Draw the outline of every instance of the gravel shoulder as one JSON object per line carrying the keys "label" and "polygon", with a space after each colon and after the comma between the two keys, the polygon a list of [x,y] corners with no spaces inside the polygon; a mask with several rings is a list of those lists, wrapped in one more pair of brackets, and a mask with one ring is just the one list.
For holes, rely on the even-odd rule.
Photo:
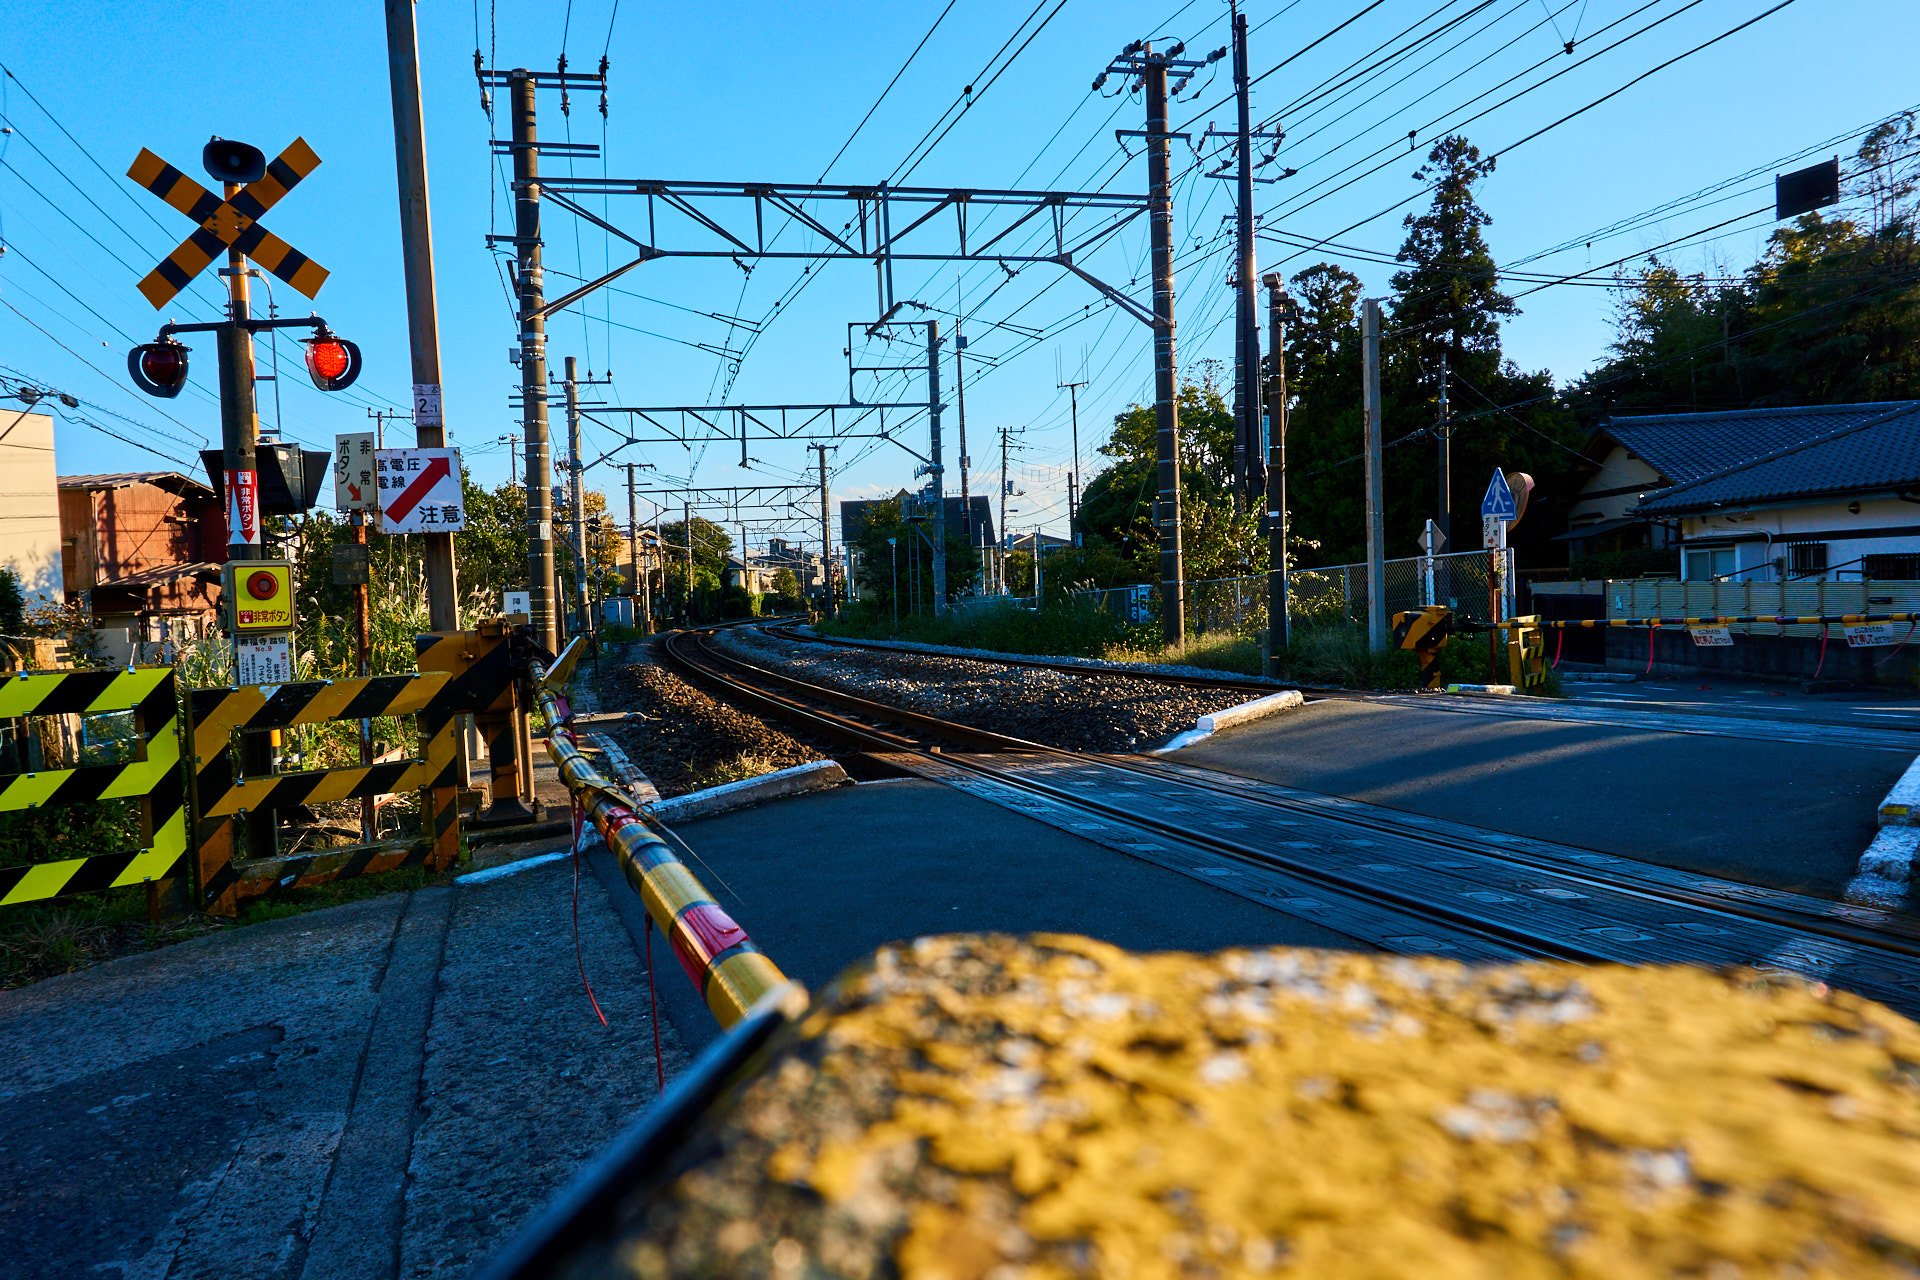
{"label": "gravel shoulder", "polygon": [[665,798],[826,758],[823,753],[752,716],[719,701],[652,662],[642,647],[629,649],[633,661],[612,671],[601,683],[599,702],[604,709],[626,711],[632,717],[616,726],[595,729],[613,739]]}
{"label": "gravel shoulder", "polygon": [[917,652],[848,649],[774,638],[752,629],[717,632],[714,642],[739,659],[790,673],[853,694],[983,729],[1063,749],[1100,752],[1148,751],[1191,728],[1199,717],[1248,700],[1244,690],[1213,691],[1100,673],[1077,674]]}

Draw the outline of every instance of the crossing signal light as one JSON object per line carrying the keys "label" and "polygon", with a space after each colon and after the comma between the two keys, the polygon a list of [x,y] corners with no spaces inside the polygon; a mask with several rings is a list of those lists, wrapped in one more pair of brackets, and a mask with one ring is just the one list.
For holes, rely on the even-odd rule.
{"label": "crossing signal light", "polygon": [[306,363],[310,378],[318,389],[325,391],[343,390],[356,382],[363,362],[357,345],[339,337],[323,326],[310,338],[304,340],[307,347]]}
{"label": "crossing signal light", "polygon": [[147,394],[162,398],[176,398],[184,387],[188,371],[188,348],[174,339],[168,338],[135,347],[129,354],[128,365],[131,378]]}

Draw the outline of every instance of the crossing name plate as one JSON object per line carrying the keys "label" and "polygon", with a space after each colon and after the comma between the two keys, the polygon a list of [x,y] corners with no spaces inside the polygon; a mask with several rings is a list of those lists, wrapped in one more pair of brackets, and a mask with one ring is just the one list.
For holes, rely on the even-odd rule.
{"label": "crossing name plate", "polygon": [[290,683],[294,680],[293,655],[291,637],[284,633],[275,635],[246,636],[235,640],[236,682],[240,685],[278,685]]}
{"label": "crossing name plate", "polygon": [[1848,646],[1852,648],[1892,646],[1898,642],[1893,624],[1883,622],[1844,626],[1844,631]]}
{"label": "crossing name plate", "polygon": [[1693,643],[1698,647],[1727,647],[1733,645],[1733,638],[1727,626],[1703,626],[1689,628]]}

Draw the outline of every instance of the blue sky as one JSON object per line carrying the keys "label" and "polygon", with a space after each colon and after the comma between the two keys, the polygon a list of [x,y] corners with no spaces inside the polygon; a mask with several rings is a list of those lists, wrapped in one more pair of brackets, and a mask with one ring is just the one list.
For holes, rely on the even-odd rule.
{"label": "blue sky", "polygon": [[[1332,245],[1308,252],[1261,243],[1262,270],[1339,261],[1384,295],[1405,212],[1422,206],[1413,174],[1428,141],[1479,111],[1463,132],[1501,161],[1481,192],[1496,258],[1542,272],[1581,272],[1767,206],[1774,161],[1829,142],[1797,165],[1853,149],[1859,128],[1920,101],[1906,63],[1920,36],[1920,5],[1763,0],[1252,1],[1252,69],[1255,110],[1288,130],[1279,161],[1300,171],[1257,192],[1264,227]],[[490,133],[472,73],[476,42],[492,65],[551,69],[564,46],[574,71],[612,60],[605,128],[594,92],[541,95],[542,136],[604,145],[604,157],[573,166],[579,176],[957,186],[1145,190],[1145,159],[1124,159],[1112,130],[1143,126],[1139,100],[1092,94],[1088,84],[1129,39],[1182,39],[1197,53],[1227,43],[1225,0],[958,0],[916,4],[667,6],[594,0],[423,1],[418,11],[435,228],[447,424],[476,478],[495,484],[508,475],[515,323],[487,230],[510,231],[510,203],[486,144]],[[189,3],[166,6],[14,0],[0,52],[8,133],[0,136],[0,375],[56,387],[87,402],[57,428],[58,470],[69,473],[175,466],[125,440],[183,459],[219,437],[212,342],[194,350],[192,388],[176,401],[151,401],[127,387],[124,352],[165,318],[212,318],[214,275],[157,316],[133,285],[191,227],[120,176],[143,144],[196,176],[199,147],[216,132],[275,151],[304,135],[324,164],[267,217],[267,226],[333,272],[314,303],[276,284],[283,313],[319,312],[366,351],[366,373],[349,394],[324,396],[291,365],[276,407],[286,434],[324,448],[336,432],[366,429],[368,407],[405,406],[410,382],[381,6]],[[615,377],[604,398],[631,405],[840,401],[847,392],[846,324],[874,318],[873,269],[856,261],[825,264],[776,312],[801,263],[651,262],[550,326],[549,353]],[[976,494],[997,489],[997,430],[1018,428],[1013,526],[1064,530],[1069,404],[1057,381],[1079,379],[1083,474],[1114,415],[1151,392],[1149,332],[1056,268],[901,264],[896,293],[946,310],[972,309],[966,415]],[[1190,153],[1176,151],[1181,363],[1230,359],[1230,184],[1201,177]],[[1564,285],[1530,294],[1504,332],[1511,357],[1566,381],[1595,363],[1610,335],[1611,291]],[[708,486],[782,484],[812,471],[802,443],[755,443],[743,469],[738,444],[629,447],[613,456]],[[884,441],[846,439],[829,457],[836,498],[888,493],[912,481],[916,458]],[[624,260],[600,230],[551,208],[544,227],[550,290]],[[1684,267],[1738,269],[1751,260],[1772,224],[1759,214],[1667,251]],[[1195,132],[1232,123],[1226,61],[1191,85],[1173,118]],[[1081,260],[1110,284],[1145,283],[1144,219]],[[944,370],[949,493],[958,488],[952,359]],[[607,464],[587,476],[624,514],[624,476]],[[607,200],[615,224],[644,230],[641,200]],[[1759,175],[1652,217],[1638,216],[1753,169]],[[620,444],[612,425],[588,425],[589,461]],[[689,224],[660,222],[661,247],[692,246]],[[926,43],[858,134],[854,129],[923,37]],[[957,123],[923,156],[914,146],[964,105]],[[1654,68],[1765,13],[1759,21],[1659,71]],[[727,360],[690,343],[747,352],[734,375]],[[764,331],[750,335],[713,315],[750,317]],[[262,418],[275,418],[274,386],[262,385]],[[924,421],[901,434],[924,453]]]}

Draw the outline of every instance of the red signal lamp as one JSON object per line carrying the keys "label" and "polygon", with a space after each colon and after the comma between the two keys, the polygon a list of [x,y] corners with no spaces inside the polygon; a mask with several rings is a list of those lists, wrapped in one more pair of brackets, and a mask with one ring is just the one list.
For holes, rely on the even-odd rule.
{"label": "red signal lamp", "polygon": [[362,366],[362,357],[357,345],[338,336],[323,326],[311,337],[304,340],[307,348],[306,363],[310,378],[316,387],[323,391],[344,390],[356,381]]}
{"label": "red signal lamp", "polygon": [[171,338],[163,338],[156,342],[137,346],[129,353],[128,366],[131,379],[147,394],[162,398],[172,398],[179,395],[185,384],[188,372],[188,347]]}

